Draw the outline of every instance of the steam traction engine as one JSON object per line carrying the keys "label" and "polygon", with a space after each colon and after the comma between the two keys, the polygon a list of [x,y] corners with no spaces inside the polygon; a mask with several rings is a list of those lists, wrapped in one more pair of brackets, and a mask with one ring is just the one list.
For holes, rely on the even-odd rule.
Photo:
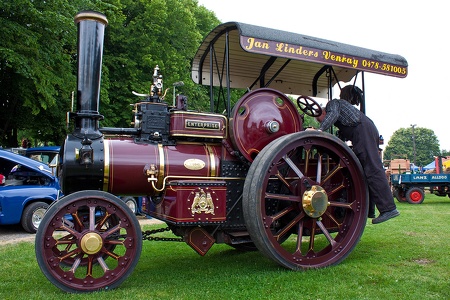
{"label": "steam traction engine", "polygon": [[[76,112],[71,114],[76,129],[66,139],[61,151],[58,173],[65,196],[49,208],[39,228],[36,238],[36,254],[38,263],[45,276],[57,287],[70,292],[86,292],[117,287],[130,275],[139,260],[143,237],[138,220],[124,203],[113,195],[147,195],[150,200],[144,212],[154,218],[164,221],[172,232],[203,256],[214,243],[224,243],[241,250],[258,250],[284,267],[295,270],[330,266],[343,260],[358,243],[366,224],[368,205],[367,190],[361,166],[350,147],[332,134],[314,131],[305,131],[303,127],[304,115],[318,116],[321,112],[321,106],[310,96],[298,96],[297,103],[303,114],[281,90],[291,94],[331,97],[333,84],[339,81],[348,82],[363,70],[398,77],[406,77],[407,63],[402,57],[317,39],[311,40],[303,36],[240,23],[226,23],[219,26],[206,37],[192,63],[192,79],[200,84],[230,88],[247,87],[249,91],[231,108],[229,95],[224,97],[226,109],[223,114],[214,112],[216,98],[211,87],[211,113],[189,111],[185,96],[178,96],[174,104],[164,102],[162,77],[156,67],[150,93],[134,109],[134,128],[99,128],[99,96],[104,30],[107,23],[105,16],[99,13],[86,11],[74,17],[78,28],[78,87]],[[360,62],[371,60],[392,67],[380,69]],[[224,63],[215,63],[222,57]]]}

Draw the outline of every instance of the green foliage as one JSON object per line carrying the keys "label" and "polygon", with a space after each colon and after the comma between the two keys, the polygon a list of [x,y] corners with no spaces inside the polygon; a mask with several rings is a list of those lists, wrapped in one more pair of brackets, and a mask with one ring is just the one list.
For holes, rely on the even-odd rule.
{"label": "green foliage", "polygon": [[303,128],[312,128],[310,127],[317,129],[320,127],[320,123],[313,117],[310,116],[303,113],[297,105],[297,98],[296,98],[292,96],[288,96],[288,97],[292,102],[297,109],[300,115],[303,115]]}
{"label": "green foliage", "polygon": [[309,116],[305,114],[304,116],[304,120],[303,127],[305,128],[312,127],[318,129],[320,127],[320,123],[313,117]]}
{"label": "green foliage", "polygon": [[120,13],[116,14],[115,19],[107,28],[105,41],[104,70],[102,86],[102,104],[99,111],[106,117],[101,126],[129,127],[131,118],[131,105],[139,99],[131,92],[148,93],[152,82],[153,70],[157,64],[161,71],[167,93],[165,98],[166,102],[171,103],[173,94],[173,82],[184,81],[184,86],[177,88],[177,93],[189,94],[189,104],[191,109],[198,107],[204,107],[208,95],[203,88],[195,87],[190,77],[190,60],[193,56],[205,33],[218,23],[217,19],[203,8],[197,7],[197,2],[192,0],[157,0],[153,1],[139,0],[122,0],[122,9]]}
{"label": "green foliage", "polygon": [[405,158],[410,159],[412,163],[414,160],[414,142],[415,140],[415,144],[416,158],[415,156],[416,165],[421,166],[426,165],[432,161],[436,155],[440,155],[439,143],[434,131],[426,128],[418,127],[414,128],[414,141],[413,140],[413,129],[411,128],[401,128],[394,132],[384,152],[384,159],[388,160],[398,158]]}
{"label": "green foliage", "polygon": [[450,156],[450,150],[442,149],[441,154],[443,156]]}
{"label": "green foliage", "polygon": [[48,110],[59,111],[64,107],[59,101],[69,98],[69,91],[73,89],[72,60],[74,43],[67,38],[75,33],[73,26],[73,13],[66,1],[53,1],[49,2],[21,0],[17,1],[3,1],[0,10],[0,68],[0,128],[0,143],[10,144],[17,141],[17,129],[39,130],[46,123],[43,119],[48,116],[43,112]]}
{"label": "green foliage", "polygon": [[[78,11],[84,9],[101,9],[105,11],[110,11],[115,7],[114,3],[119,1],[82,1],[57,0],[49,1],[9,0],[2,0],[0,7],[0,75],[0,145],[9,146],[17,146],[17,141],[24,137],[30,138],[34,141],[47,142],[53,144],[60,143],[66,134],[65,126],[66,112],[70,110],[71,102],[71,94],[76,88],[76,27],[72,19]],[[20,136],[25,134],[29,136]]]}
{"label": "green foliage", "polygon": [[131,118],[131,109],[129,105],[137,100],[132,91],[147,93],[152,79],[153,69],[156,65],[160,66],[165,82],[165,87],[169,88],[166,99],[171,102],[172,83],[182,81],[186,84],[178,91],[190,96],[191,107],[203,107],[209,100],[205,87],[196,87],[190,78],[190,62],[203,36],[219,23],[214,14],[203,7],[199,7],[196,0],[156,0],[152,1],[112,0],[101,1],[79,0],[30,1],[26,0],[0,0],[0,94],[0,146],[17,146],[17,142],[23,137],[36,141],[60,144],[66,134],[65,124],[66,114],[71,108],[71,93],[76,90],[76,27],[73,21],[75,14],[82,10],[94,10],[102,12],[107,16],[109,23],[106,29],[100,103],[100,113],[104,115],[106,120],[101,126],[129,127]]}

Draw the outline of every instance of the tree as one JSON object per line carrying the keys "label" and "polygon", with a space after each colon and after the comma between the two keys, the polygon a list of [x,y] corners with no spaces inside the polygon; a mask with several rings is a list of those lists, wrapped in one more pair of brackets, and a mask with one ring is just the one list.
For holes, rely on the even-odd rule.
{"label": "tree", "polygon": [[415,162],[417,166],[422,166],[426,165],[432,161],[436,155],[440,155],[439,144],[438,140],[433,130],[419,127],[414,128],[414,136],[413,133],[413,127],[408,128],[401,128],[394,132],[385,149],[384,154],[384,160],[390,160],[396,158],[406,158],[414,162],[414,149],[415,151]]}
{"label": "tree", "polygon": [[9,146],[17,146],[17,130],[22,129],[31,130],[37,120],[43,120],[41,113],[51,107],[58,112],[58,99],[69,97],[69,91],[74,78],[71,71],[71,58],[72,50],[66,36],[74,34],[71,25],[73,18],[67,10],[68,7],[66,1],[54,1],[48,2],[19,0],[17,1],[3,1],[0,11],[0,62],[0,143]]}
{"label": "tree", "polygon": [[21,139],[20,132],[28,134],[27,138],[55,144],[60,143],[66,134],[65,124],[66,112],[70,110],[71,94],[76,88],[75,70],[76,66],[76,29],[73,18],[79,10],[89,8],[109,11],[116,7],[113,3],[120,0],[98,1],[76,0],[31,1],[27,0],[0,0],[0,28],[0,88],[0,145],[11,147],[17,146],[17,142]]}
{"label": "tree", "polygon": [[202,106],[208,94],[203,92],[203,87],[195,87],[190,77],[190,60],[204,35],[219,22],[213,13],[198,5],[196,0],[108,0],[102,1],[76,0],[31,1],[27,0],[0,0],[0,102],[0,145],[14,147],[26,132],[26,137],[55,144],[61,142],[66,134],[65,124],[66,114],[71,108],[71,93],[76,90],[76,27],[73,22],[73,18],[77,12],[88,9],[100,11],[107,16],[109,24],[106,30],[100,104],[100,113],[105,116],[104,126],[128,127],[131,116],[130,104],[138,100],[130,91],[148,92],[154,67],[158,64],[163,72],[166,87],[172,87],[173,82],[182,81],[186,84],[182,89],[194,101],[193,106]]}
{"label": "tree", "polygon": [[207,89],[195,87],[193,82],[190,78],[190,62],[204,35],[215,25],[219,23],[212,12],[207,11],[204,7],[198,7],[197,2],[193,0],[122,0],[122,10],[108,26],[106,31],[104,53],[100,113],[106,117],[101,126],[129,127],[131,119],[131,109],[130,105],[140,100],[137,96],[132,95],[132,91],[143,93],[149,93],[154,68],[158,65],[164,80],[164,89],[167,89],[166,102],[172,103],[173,83],[183,81],[184,87],[177,88],[179,92],[189,95],[189,109],[203,107],[208,95]]}

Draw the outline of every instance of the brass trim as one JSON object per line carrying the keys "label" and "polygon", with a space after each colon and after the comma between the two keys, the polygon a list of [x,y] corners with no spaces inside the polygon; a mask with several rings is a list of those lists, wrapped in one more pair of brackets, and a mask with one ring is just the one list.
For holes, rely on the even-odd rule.
{"label": "brass trim", "polygon": [[179,114],[194,115],[209,116],[213,116],[223,118],[226,122],[226,116],[220,114],[206,113],[197,112],[183,111],[172,111],[171,114]]}
{"label": "brass trim", "polygon": [[[195,195],[193,198],[191,206],[191,213],[193,217],[195,213],[198,214],[202,213],[215,215],[215,205],[213,200],[220,201],[215,193],[215,191],[207,187],[203,188],[198,188],[194,191],[191,192],[191,195]],[[190,202],[189,196],[187,201]],[[215,196],[215,198],[212,197]]]}
{"label": "brass trim", "polygon": [[104,168],[103,187],[103,191],[108,191],[109,184],[110,180],[109,174],[110,168],[110,149],[109,140],[105,140],[103,141],[104,147]]}
{"label": "brass trim", "polygon": [[[205,143],[203,142],[184,141],[180,141],[176,143],[178,144],[176,145],[205,145]],[[220,146],[223,144],[220,142],[215,141],[217,142],[213,143],[209,143],[208,145],[215,146]]]}
{"label": "brass trim", "polygon": [[164,180],[165,162],[165,156],[164,149],[162,144],[158,144],[159,162],[158,181],[161,182]]}
{"label": "brass trim", "polygon": [[302,197],[302,206],[305,213],[312,218],[318,218],[322,216],[326,211],[330,203],[328,198],[327,193],[321,186],[313,185],[310,190],[306,191],[305,192]]}
{"label": "brass trim", "polygon": [[[198,220],[194,220],[194,217],[192,217],[178,218],[167,215],[163,213],[152,213],[155,217],[159,219],[172,221],[177,223],[180,222],[185,222],[196,223],[200,222]],[[211,217],[207,220],[201,221],[201,223],[217,224],[221,224],[225,222],[226,221],[226,217],[225,216],[215,217]]]}
{"label": "brass trim", "polygon": [[208,145],[204,145],[206,146],[206,149],[209,155],[210,167],[210,176],[214,177],[217,176],[216,163],[214,154],[214,150]]}
{"label": "brass trim", "polygon": [[[174,137],[190,137],[205,138],[218,139],[222,139],[226,138],[226,133],[221,134],[220,136],[218,135],[208,135],[194,134],[176,133],[171,133],[170,135]],[[179,131],[181,131],[180,129]]]}
{"label": "brass trim", "polygon": [[101,250],[103,246],[103,242],[102,238],[98,233],[94,232],[90,232],[85,235],[82,238],[80,242],[80,246],[83,252],[89,255],[92,255],[97,253]]}
{"label": "brass trim", "polygon": [[161,189],[158,189],[156,186],[155,181],[151,181],[151,184],[154,190],[158,192],[163,192],[166,187],[166,183],[169,179],[174,180],[172,179],[177,179],[198,180],[212,180],[219,181],[224,180],[222,181],[233,180],[245,180],[245,177],[219,177],[199,176],[165,176],[163,180],[163,185]]}
{"label": "brass trim", "polygon": [[101,13],[92,11],[85,11],[77,14],[74,18],[74,22],[77,24],[82,21],[86,20],[90,20],[102,23],[102,24],[107,25],[108,23],[108,21],[105,15]]}

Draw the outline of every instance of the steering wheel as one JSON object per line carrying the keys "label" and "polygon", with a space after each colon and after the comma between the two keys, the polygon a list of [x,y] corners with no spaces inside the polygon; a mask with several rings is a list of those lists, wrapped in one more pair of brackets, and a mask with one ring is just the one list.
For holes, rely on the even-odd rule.
{"label": "steering wheel", "polygon": [[317,117],[321,115],[322,113],[322,109],[320,105],[312,98],[308,96],[299,96],[297,99],[297,104],[302,111],[309,116],[313,117]]}

